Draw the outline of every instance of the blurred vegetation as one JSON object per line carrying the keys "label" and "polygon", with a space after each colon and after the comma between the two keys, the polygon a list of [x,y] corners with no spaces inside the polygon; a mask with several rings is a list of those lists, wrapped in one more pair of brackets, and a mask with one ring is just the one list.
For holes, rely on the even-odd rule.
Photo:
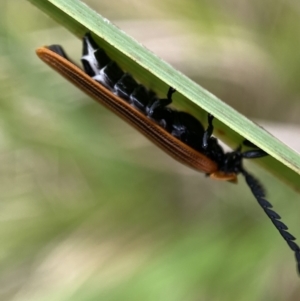
{"label": "blurred vegetation", "polygon": [[[300,293],[293,255],[256,203],[243,181],[238,186],[211,181],[175,162],[115,116],[88,98],[40,62],[33,52],[39,45],[55,43],[63,44],[70,56],[79,59],[81,48],[80,42],[29,3],[20,0],[10,1],[0,1],[0,88],[1,92],[0,171],[0,300],[28,300],[228,300],[296,300]],[[296,0],[284,1],[168,1],[86,1],[89,5],[209,90],[247,116],[271,121],[299,124],[300,72],[300,28],[299,24],[300,6]],[[295,236],[300,238],[299,223],[299,195],[262,170],[248,163],[250,170],[261,179],[269,193],[269,198]]]}

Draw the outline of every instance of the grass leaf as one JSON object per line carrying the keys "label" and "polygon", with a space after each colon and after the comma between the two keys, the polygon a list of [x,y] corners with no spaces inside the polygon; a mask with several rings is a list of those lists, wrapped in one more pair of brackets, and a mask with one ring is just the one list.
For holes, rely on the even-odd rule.
{"label": "grass leaf", "polygon": [[89,31],[98,37],[97,41],[108,53],[114,59],[126,70],[130,72],[143,83],[160,94],[164,96],[169,86],[174,87],[178,92],[175,97],[175,105],[192,113],[205,123],[207,112],[214,115],[216,119],[214,134],[232,147],[239,145],[244,137],[271,155],[257,162],[295,188],[299,190],[300,175],[300,156],[295,152],[272,136],[266,131],[242,115],[210,93],[163,61],[104,18],[78,0],[28,0],[77,36],[81,38],[85,32]]}

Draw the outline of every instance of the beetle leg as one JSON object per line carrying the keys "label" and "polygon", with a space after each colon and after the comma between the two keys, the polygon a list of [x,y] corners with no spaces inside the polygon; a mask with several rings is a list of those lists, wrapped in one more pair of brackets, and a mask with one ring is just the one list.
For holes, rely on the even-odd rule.
{"label": "beetle leg", "polygon": [[54,52],[58,54],[62,57],[68,60],[69,62],[70,60],[66,54],[64,50],[60,45],[54,44],[55,45],[51,45],[47,47],[49,49]]}
{"label": "beetle leg", "polygon": [[269,155],[266,152],[260,149],[253,143],[246,139],[243,141],[243,145],[253,148],[255,149],[247,151],[246,151],[243,153],[242,154],[243,158],[258,158],[263,157]]}
{"label": "beetle leg", "polygon": [[251,150],[243,152],[242,155],[243,158],[253,159],[255,158],[259,158],[269,155],[266,152],[260,149],[256,149],[258,150]]}
{"label": "beetle leg", "polygon": [[146,109],[146,113],[148,117],[151,117],[156,109],[165,107],[172,103],[172,94],[177,91],[174,88],[170,87],[167,93],[167,98],[164,99],[160,99],[156,98],[152,103],[148,105]]}
{"label": "beetle leg", "polygon": [[74,61],[70,59],[64,50],[60,45],[54,44],[55,45],[51,45],[47,47],[50,50],[64,58],[69,61],[75,65],[80,68]]}
{"label": "beetle leg", "polygon": [[167,99],[171,102],[169,103],[172,103],[172,96],[176,91],[177,90],[171,87],[169,87],[167,95]]}
{"label": "beetle leg", "polygon": [[208,126],[206,130],[203,135],[202,143],[202,147],[205,149],[206,149],[208,145],[208,141],[212,135],[214,128],[213,126],[213,122],[214,116],[210,114],[208,114]]}
{"label": "beetle leg", "polygon": [[244,145],[248,147],[254,148],[258,148],[255,144],[246,139],[243,139],[245,140],[241,143]]}

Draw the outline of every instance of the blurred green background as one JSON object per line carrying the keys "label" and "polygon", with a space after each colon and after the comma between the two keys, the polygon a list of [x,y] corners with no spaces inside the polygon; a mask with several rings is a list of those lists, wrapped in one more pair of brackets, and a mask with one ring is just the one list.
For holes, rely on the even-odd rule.
{"label": "blurred green background", "polygon": [[[0,5],[0,178],[0,300],[114,300],[183,300],[187,301],[212,300],[233,301],[298,300],[300,295],[299,280],[296,274],[293,255],[260,208],[241,178],[239,185],[212,181],[174,161],[114,115],[94,102],[38,60],[33,51],[39,46],[56,43],[63,45],[72,58],[80,60],[81,42],[29,3],[21,0],[1,0]],[[245,115],[271,129],[299,151],[300,103],[300,5],[298,0],[247,1],[235,0],[140,1],[136,0],[105,1],[86,0],[85,2],[164,59]],[[269,199],[295,236],[300,238],[300,210],[299,195],[266,172],[249,163],[247,168],[263,182],[268,192]]]}

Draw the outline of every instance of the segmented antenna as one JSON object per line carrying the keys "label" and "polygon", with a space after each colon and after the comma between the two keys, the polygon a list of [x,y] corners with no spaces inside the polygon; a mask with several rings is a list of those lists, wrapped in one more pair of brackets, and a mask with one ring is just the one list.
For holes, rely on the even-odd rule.
{"label": "segmented antenna", "polygon": [[240,171],[244,175],[246,182],[250,188],[254,196],[267,215],[269,217],[276,228],[280,233],[287,243],[292,251],[294,251],[297,264],[298,273],[300,276],[300,248],[294,241],[296,238],[287,231],[288,227],[284,223],[280,221],[281,217],[274,211],[269,208],[273,207],[265,198],[265,193],[264,189],[257,179],[255,178],[245,170]]}

